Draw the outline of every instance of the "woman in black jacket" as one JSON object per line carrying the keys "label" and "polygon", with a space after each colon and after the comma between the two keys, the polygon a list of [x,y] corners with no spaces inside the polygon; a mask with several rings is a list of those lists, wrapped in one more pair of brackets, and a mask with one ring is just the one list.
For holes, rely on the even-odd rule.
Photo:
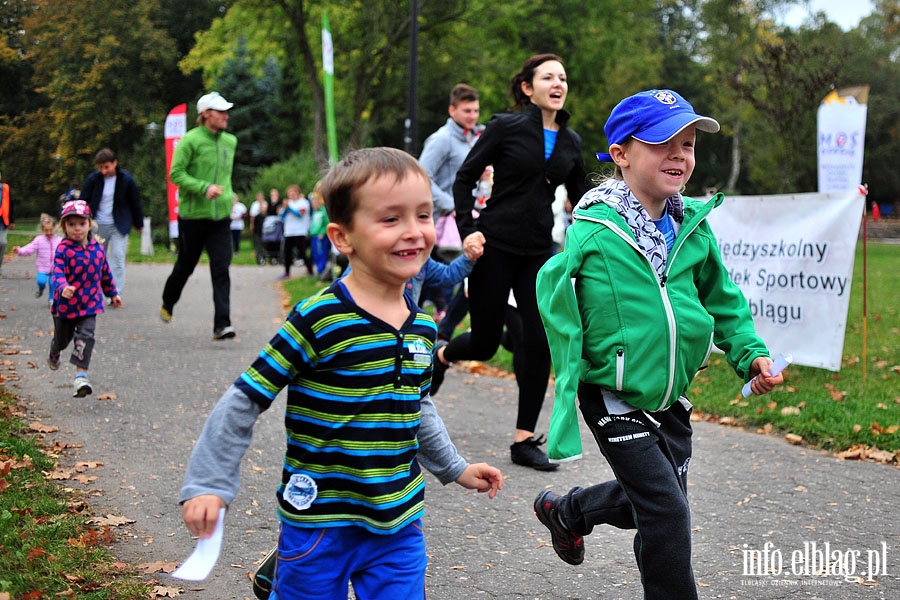
{"label": "woman in black jacket", "polygon": [[[546,337],[536,303],[535,286],[537,271],[552,254],[553,203],[555,190],[561,183],[566,186],[570,198],[579,199],[589,188],[582,156],[582,139],[567,126],[570,114],[563,109],[568,90],[565,69],[560,58],[552,54],[539,54],[526,60],[521,71],[512,78],[511,93],[520,112],[494,115],[459,170],[453,188],[457,222],[462,238],[478,230],[484,236],[485,250],[469,277],[470,332],[437,344],[432,394],[437,392],[449,363],[459,360],[488,360],[494,355],[500,343],[510,291],[514,293],[524,334],[523,343],[516,346],[517,362],[516,377],[519,388],[519,403],[515,437],[511,452],[512,462],[541,470],[556,469],[539,447],[544,436],[534,437],[534,431],[547,389],[551,363]],[[472,214],[474,199],[472,190],[488,165],[494,167],[494,183],[490,200],[475,220]]]}

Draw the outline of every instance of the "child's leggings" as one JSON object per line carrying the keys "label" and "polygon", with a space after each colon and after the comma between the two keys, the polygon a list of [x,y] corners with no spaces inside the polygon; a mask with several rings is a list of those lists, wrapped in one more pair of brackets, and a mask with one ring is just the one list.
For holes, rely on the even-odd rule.
{"label": "child's leggings", "polygon": [[582,383],[579,389],[580,407],[584,418],[617,479],[586,488],[575,488],[568,493],[560,509],[561,519],[576,533],[588,535],[595,525],[608,524],[621,529],[635,529],[634,550],[642,580],[645,600],[690,600],[698,598],[691,563],[691,525],[687,491],[687,473],[692,451],[690,411],[678,401],[665,411],[652,413],[637,410],[624,414],[608,414],[599,386]]}
{"label": "child's leggings", "polygon": [[82,317],[68,318],[62,318],[54,316],[54,336],[51,342],[50,353],[58,355],[74,339],[74,347],[69,362],[79,368],[87,370],[90,364],[95,338],[96,315],[91,315]]}

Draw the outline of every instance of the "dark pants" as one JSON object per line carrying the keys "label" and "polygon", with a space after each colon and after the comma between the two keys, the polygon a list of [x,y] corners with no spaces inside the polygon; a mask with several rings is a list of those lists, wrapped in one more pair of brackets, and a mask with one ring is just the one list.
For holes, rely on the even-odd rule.
{"label": "dark pants", "polygon": [[85,370],[89,369],[95,340],[96,315],[83,316],[85,317],[67,318],[54,317],[54,335],[51,341],[50,353],[57,355],[68,346],[74,337],[74,347],[69,362],[79,368]]}
{"label": "dark pants", "polygon": [[537,272],[550,256],[549,252],[539,256],[521,256],[486,246],[483,256],[478,260],[469,277],[469,305],[471,332],[452,339],[444,351],[444,357],[451,362],[459,360],[488,360],[497,352],[503,331],[510,291],[514,293],[526,342],[515,353],[522,367],[516,369],[519,397],[516,429],[534,432],[548,385],[551,362],[547,338],[538,309],[535,289]]}
{"label": "dark pants", "polygon": [[213,290],[214,314],[214,331],[230,325],[230,279],[229,268],[232,256],[232,240],[228,219],[215,221],[206,219],[197,219],[191,220],[179,219],[179,250],[176,262],[164,288],[162,298],[163,306],[171,313],[175,305],[180,299],[184,286],[195,268],[205,248],[208,256]]}
{"label": "dark pants", "polygon": [[313,275],[313,268],[311,259],[308,252],[308,238],[305,236],[291,236],[283,238],[283,246],[285,273],[289,276],[291,267],[295,257],[295,249],[297,253],[297,258],[301,259],[306,267],[309,274]]}
{"label": "dark pants", "polygon": [[241,230],[231,230],[232,241],[232,245],[233,253],[235,254],[239,253],[240,247],[240,243],[243,231]]}
{"label": "dark pants", "polygon": [[619,415],[608,415],[599,388],[582,383],[579,390],[580,406],[584,418],[617,479],[586,488],[573,487],[560,507],[561,518],[568,527],[582,535],[588,535],[596,525],[607,524],[623,529],[635,529],[634,550],[641,575],[645,600],[692,600],[698,598],[691,563],[691,523],[687,492],[687,473],[692,451],[690,413],[678,402],[664,412],[645,414],[642,410]]}

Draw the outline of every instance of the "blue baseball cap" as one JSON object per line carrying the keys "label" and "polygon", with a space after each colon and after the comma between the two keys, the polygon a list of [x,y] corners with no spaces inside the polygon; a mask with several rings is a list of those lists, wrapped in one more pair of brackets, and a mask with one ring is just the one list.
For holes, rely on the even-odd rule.
{"label": "blue baseball cap", "polygon": [[[719,132],[720,124],[714,119],[695,113],[693,106],[675,91],[664,89],[655,89],[637,93],[621,101],[613,109],[604,128],[609,145],[621,144],[632,138],[650,144],[661,144],[668,141],[686,127],[693,124],[700,130],[712,133]],[[607,153],[597,152],[596,157],[602,162],[611,162],[613,158]]]}

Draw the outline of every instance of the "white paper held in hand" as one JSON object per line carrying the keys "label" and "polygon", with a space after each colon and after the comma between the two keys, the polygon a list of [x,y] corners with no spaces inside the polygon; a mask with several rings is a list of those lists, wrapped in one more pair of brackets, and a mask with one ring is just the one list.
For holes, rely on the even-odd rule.
{"label": "white paper held in hand", "polygon": [[[770,368],[770,375],[774,377],[778,375],[785,368],[792,363],[792,355],[779,354],[774,360]],[[742,392],[742,396],[747,397],[752,394],[751,387],[752,382],[755,378],[755,377],[743,385]]]}
{"label": "white paper held in hand", "polygon": [[172,573],[172,577],[190,581],[202,581],[208,577],[219,557],[223,539],[225,508],[220,508],[215,530],[209,538],[199,540],[193,552],[181,566]]}

